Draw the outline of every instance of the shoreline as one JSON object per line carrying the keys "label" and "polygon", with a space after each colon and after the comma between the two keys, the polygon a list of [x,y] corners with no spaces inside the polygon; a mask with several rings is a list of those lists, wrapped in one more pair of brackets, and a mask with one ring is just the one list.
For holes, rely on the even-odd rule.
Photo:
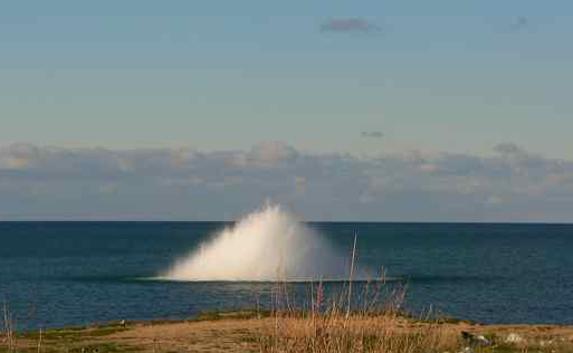
{"label": "shoreline", "polygon": [[[203,313],[194,318],[182,320],[153,320],[119,321],[82,326],[55,328],[42,331],[33,331],[12,333],[12,349],[7,346],[9,339],[5,332],[0,333],[0,353],[9,352],[36,352],[40,351],[53,352],[179,352],[183,351],[204,352],[257,352],[261,337],[271,334],[277,323],[276,318],[268,312],[258,312],[250,310]],[[537,347],[539,352],[573,352],[573,325],[537,324],[481,324],[461,320],[449,319],[434,322],[417,320],[403,316],[397,316],[393,323],[398,329],[397,334],[417,332],[420,328],[429,327],[444,331],[461,340],[462,333],[471,337],[483,337],[495,343],[504,352],[521,352],[525,344]],[[305,319],[294,317],[290,317],[280,325],[289,325]],[[367,320],[385,320],[384,316],[373,316]],[[357,320],[365,320],[362,316]]]}

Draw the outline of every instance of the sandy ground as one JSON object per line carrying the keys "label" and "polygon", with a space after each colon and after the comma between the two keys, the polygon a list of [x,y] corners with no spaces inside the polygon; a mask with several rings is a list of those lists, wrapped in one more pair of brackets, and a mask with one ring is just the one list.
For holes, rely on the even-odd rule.
{"label": "sandy ground", "polygon": [[[257,351],[256,339],[257,335],[274,328],[274,323],[273,319],[225,320],[135,326],[126,331],[111,335],[109,338],[130,346],[136,346],[146,352],[172,351],[177,352],[252,352]],[[501,325],[473,325],[465,323],[443,324],[456,331],[465,331],[477,335],[489,335],[493,334],[503,337],[507,337],[511,334],[524,340],[543,342],[570,342],[573,351],[573,327],[559,326]],[[408,330],[412,326],[405,324],[404,329]]]}
{"label": "sandy ground", "polygon": [[126,345],[135,346],[147,352],[243,352],[256,351],[256,335],[263,330],[270,324],[269,319],[257,320],[253,319],[245,320],[222,320],[176,323],[167,323],[156,325],[141,325],[133,327],[128,330],[111,335],[107,338]]}

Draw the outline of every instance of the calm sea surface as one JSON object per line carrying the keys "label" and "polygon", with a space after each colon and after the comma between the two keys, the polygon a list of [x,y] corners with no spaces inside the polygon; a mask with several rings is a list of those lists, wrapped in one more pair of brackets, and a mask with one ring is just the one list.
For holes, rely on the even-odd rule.
{"label": "calm sea surface", "polygon": [[[144,280],[157,275],[171,266],[176,259],[183,257],[225,224],[213,222],[206,223],[58,222],[42,222],[20,223],[0,222],[0,299],[8,304],[20,328],[32,329],[69,325],[77,325],[121,319],[186,318],[202,311],[254,307],[272,292],[273,285],[266,283],[184,283]],[[573,323],[573,225],[441,224],[340,223],[315,223],[310,226],[317,229],[339,248],[350,249],[355,231],[359,233],[358,250],[360,265],[376,268],[384,265],[389,276],[402,279],[408,286],[406,306],[413,311],[432,308],[450,316],[488,323]]]}

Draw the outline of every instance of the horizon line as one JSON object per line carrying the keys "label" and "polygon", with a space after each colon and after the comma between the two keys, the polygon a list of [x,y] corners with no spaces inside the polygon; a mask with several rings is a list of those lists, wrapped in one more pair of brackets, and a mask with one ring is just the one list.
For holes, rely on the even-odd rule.
{"label": "horizon line", "polygon": [[[359,224],[447,224],[470,225],[480,225],[484,224],[495,225],[573,225],[573,221],[435,221],[431,220],[425,221],[409,221],[387,220],[307,220],[303,220],[302,223],[310,224],[329,223],[337,223],[342,224],[346,223]],[[240,219],[230,220],[179,220],[141,219],[92,219],[21,219],[0,219],[0,224],[5,223],[236,223]]]}

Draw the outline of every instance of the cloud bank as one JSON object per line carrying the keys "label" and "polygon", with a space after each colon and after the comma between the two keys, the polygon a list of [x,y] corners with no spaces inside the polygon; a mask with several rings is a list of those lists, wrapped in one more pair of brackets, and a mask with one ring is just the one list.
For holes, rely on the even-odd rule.
{"label": "cloud bank", "polygon": [[569,222],[573,220],[570,211],[573,207],[573,162],[548,158],[531,153],[509,142],[493,146],[490,157],[453,153],[427,154],[420,152],[381,155],[375,158],[364,158],[340,154],[308,154],[281,142],[266,142],[255,145],[249,151],[223,151],[207,152],[190,149],[146,149],[124,150],[46,147],[24,144],[16,144],[0,147],[0,219],[65,219],[210,220],[233,219],[259,206],[267,199],[281,203],[310,220],[435,221],[546,221]]}

